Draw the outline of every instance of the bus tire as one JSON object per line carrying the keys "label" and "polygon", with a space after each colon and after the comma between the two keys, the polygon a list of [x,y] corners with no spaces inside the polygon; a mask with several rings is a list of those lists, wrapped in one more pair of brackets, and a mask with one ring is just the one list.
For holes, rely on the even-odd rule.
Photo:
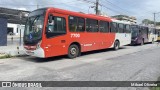
{"label": "bus tire", "polygon": [[72,59],[78,57],[80,54],[80,50],[78,46],[74,44],[70,45],[70,46],[68,50],[68,58]]}
{"label": "bus tire", "polygon": [[114,50],[118,50],[120,46],[120,44],[118,40],[116,40],[114,44]]}

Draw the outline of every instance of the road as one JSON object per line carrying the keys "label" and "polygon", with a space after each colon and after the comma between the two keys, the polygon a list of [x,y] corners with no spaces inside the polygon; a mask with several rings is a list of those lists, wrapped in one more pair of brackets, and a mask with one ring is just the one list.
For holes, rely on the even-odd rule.
{"label": "road", "polygon": [[[65,56],[56,57],[45,59],[41,59],[28,56],[29,57],[21,57],[8,59],[4,59],[0,60],[0,81],[54,81],[156,81],[160,75],[160,45],[154,44],[147,44],[143,46],[125,46],[120,49],[121,50],[115,51],[111,49],[96,51],[93,52],[83,53],[82,56],[75,59],[69,59]],[[146,88],[141,89],[133,88],[54,88],[54,90],[82,90],[135,90],[149,90]],[[52,88],[46,88],[45,89],[49,90]]]}

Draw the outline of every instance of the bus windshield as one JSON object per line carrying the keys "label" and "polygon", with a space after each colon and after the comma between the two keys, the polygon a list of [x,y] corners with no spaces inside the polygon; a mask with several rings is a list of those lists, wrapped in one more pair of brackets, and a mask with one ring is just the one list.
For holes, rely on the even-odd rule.
{"label": "bus windshield", "polygon": [[138,36],[139,32],[139,31],[138,27],[132,27],[132,38],[134,38]]}
{"label": "bus windshield", "polygon": [[44,19],[43,16],[37,16],[35,17],[30,17],[27,22],[26,24],[25,31],[24,35],[29,37],[29,39],[34,39],[32,40],[36,39],[40,39],[42,34],[42,30],[43,24]]}
{"label": "bus windshield", "polygon": [[34,42],[34,41],[38,42],[42,37],[42,32],[44,21],[44,15],[39,13],[38,11],[36,14],[36,10],[35,12],[32,12],[29,17],[27,21],[25,26],[24,37],[24,42],[30,41]]}

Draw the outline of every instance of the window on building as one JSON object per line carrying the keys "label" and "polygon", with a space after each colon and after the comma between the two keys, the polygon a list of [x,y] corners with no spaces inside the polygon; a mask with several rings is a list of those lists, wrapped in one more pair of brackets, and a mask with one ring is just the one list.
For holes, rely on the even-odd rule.
{"label": "window on building", "polygon": [[124,33],[124,24],[120,24],[122,23],[118,24],[118,29],[119,33]]}
{"label": "window on building", "polygon": [[71,16],[69,18],[69,28],[70,32],[84,32],[85,30],[85,19],[83,18]]}
{"label": "window on building", "polygon": [[86,21],[86,31],[89,32],[98,32],[99,31],[98,28],[98,20],[88,19]]}
{"label": "window on building", "polygon": [[112,33],[116,33],[118,31],[117,28],[117,23],[113,22],[112,24],[111,22],[111,31]]}
{"label": "window on building", "polygon": [[99,24],[99,28],[100,32],[109,32],[109,22],[104,21],[100,21]]}

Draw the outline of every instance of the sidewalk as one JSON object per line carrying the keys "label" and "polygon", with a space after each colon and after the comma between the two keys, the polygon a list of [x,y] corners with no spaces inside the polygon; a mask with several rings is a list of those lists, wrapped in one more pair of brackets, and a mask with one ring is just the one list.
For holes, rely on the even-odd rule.
{"label": "sidewalk", "polygon": [[25,55],[25,53],[23,49],[23,46],[19,46],[13,45],[11,46],[0,46],[0,54],[2,55],[6,54],[5,55],[17,56],[21,55]]}
{"label": "sidewalk", "polygon": [[[18,35],[10,36],[8,34],[7,39],[7,46],[0,46],[0,55],[3,55],[1,56],[6,55],[17,56],[21,55],[25,55],[25,53],[23,49],[23,45],[20,46],[20,39]],[[23,42],[23,37],[21,40],[21,45]],[[12,38],[13,36],[13,40]]]}

